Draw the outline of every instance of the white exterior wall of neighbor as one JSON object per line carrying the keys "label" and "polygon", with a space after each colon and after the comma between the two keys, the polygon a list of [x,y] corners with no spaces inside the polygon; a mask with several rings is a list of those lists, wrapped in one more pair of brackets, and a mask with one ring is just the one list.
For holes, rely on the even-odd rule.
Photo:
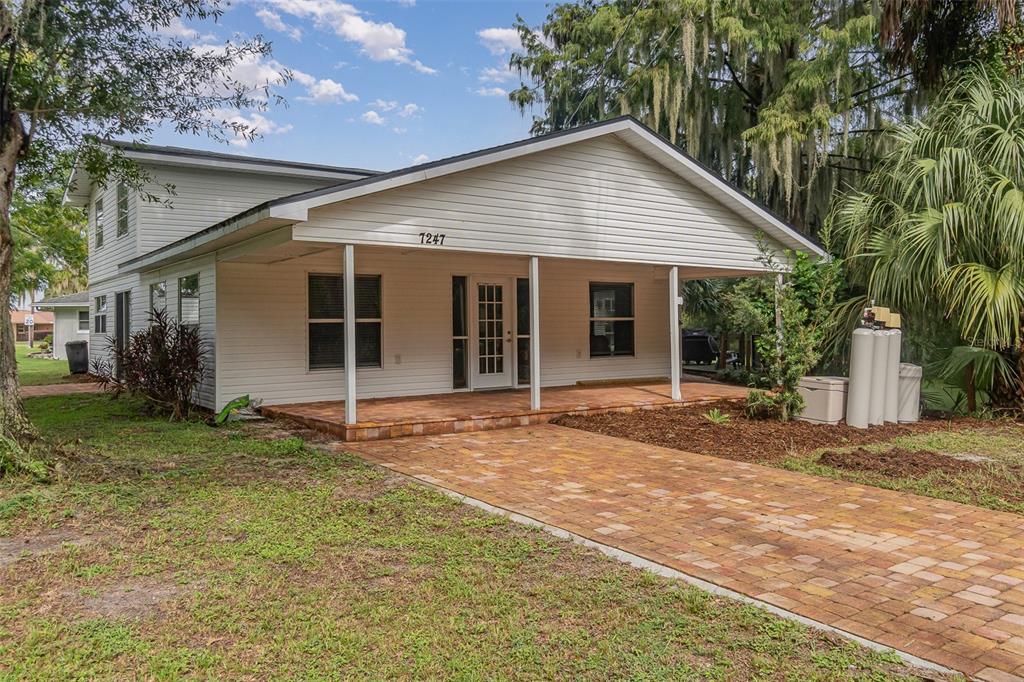
{"label": "white exterior wall of neighbor", "polygon": [[[667,270],[660,266],[540,259],[541,385],[566,385],[585,380],[665,377],[669,375],[668,298]],[[309,273],[342,273],[342,250],[332,249],[315,255],[272,264],[221,262],[217,266],[218,407],[244,393],[270,404],[344,399],[345,370],[307,370],[307,278]],[[528,277],[528,258],[476,254],[356,247],[356,273],[382,275],[382,367],[357,370],[358,397],[362,398],[452,392],[452,279],[454,275],[512,277]],[[589,358],[589,286],[590,282],[633,282],[635,303],[635,356]]]}
{"label": "white exterior wall of neighbor", "polygon": [[199,329],[201,337],[206,345],[206,370],[199,388],[199,404],[208,408],[214,408],[216,400],[216,371],[218,351],[216,333],[217,280],[215,258],[211,255],[178,263],[159,270],[144,273],[141,278],[138,294],[133,297],[133,330],[148,327],[150,316],[150,284],[164,282],[166,286],[166,305],[171,318],[178,319],[179,278],[195,274],[199,274]]}
{"label": "white exterior wall of neighbor", "polygon": [[88,329],[84,331],[79,331],[79,311],[89,311],[88,306],[76,307],[61,306],[53,308],[54,315],[53,350],[54,359],[63,360],[67,359],[65,344],[70,341],[83,340],[88,342],[90,333]]}
{"label": "white exterior wall of neighbor", "polygon": [[[710,268],[759,269],[758,230],[746,219],[617,137],[609,135],[333,204],[309,209],[308,221],[294,225],[294,239],[325,242],[420,247],[420,232],[445,233],[444,249],[663,264]],[[777,242],[769,241],[770,247],[782,251]]]}

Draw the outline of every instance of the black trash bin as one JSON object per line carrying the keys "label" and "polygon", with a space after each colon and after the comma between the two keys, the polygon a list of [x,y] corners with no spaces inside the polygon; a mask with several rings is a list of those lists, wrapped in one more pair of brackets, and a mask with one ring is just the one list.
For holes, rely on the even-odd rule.
{"label": "black trash bin", "polygon": [[84,374],[88,372],[89,359],[88,348],[88,342],[83,340],[68,341],[65,345],[69,368],[71,374]]}

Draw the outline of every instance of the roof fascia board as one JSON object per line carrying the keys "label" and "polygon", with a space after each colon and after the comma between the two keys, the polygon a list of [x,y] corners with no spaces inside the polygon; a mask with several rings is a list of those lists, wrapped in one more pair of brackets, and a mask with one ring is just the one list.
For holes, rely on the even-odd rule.
{"label": "roof fascia board", "polygon": [[304,199],[300,196],[293,201],[286,201],[272,205],[272,215],[303,221],[307,219],[308,209],[339,202],[399,187],[420,181],[445,176],[585,140],[607,135],[627,128],[632,123],[627,118],[606,124],[590,127],[547,139],[541,138],[468,158],[419,169],[415,167],[394,176],[379,179],[371,178],[352,187],[342,187],[335,191]]}
{"label": "roof fascia board", "polygon": [[180,156],[140,150],[123,150],[125,156],[139,162],[167,166],[200,168],[218,170],[228,170],[263,174],[348,180],[362,179],[368,176],[362,174],[306,168],[299,168],[292,166],[231,160]]}

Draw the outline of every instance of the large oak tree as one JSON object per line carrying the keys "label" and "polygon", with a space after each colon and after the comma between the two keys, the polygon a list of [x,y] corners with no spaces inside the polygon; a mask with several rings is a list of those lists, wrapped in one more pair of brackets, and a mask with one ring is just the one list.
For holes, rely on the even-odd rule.
{"label": "large oak tree", "polygon": [[[77,148],[78,163],[95,182],[122,181],[139,189],[148,178],[122,155],[101,144],[105,138],[146,139],[162,125],[182,133],[205,134],[218,138],[255,135],[235,112],[265,108],[271,83],[253,85],[231,76],[238,63],[268,55],[269,45],[258,38],[199,48],[173,35],[183,21],[215,21],[221,13],[220,0],[3,0],[0,4],[0,300],[7,302],[11,295],[13,250],[11,207],[19,175],[53,171],[61,156]],[[36,436],[20,401],[12,326],[0,323],[0,450],[20,450]]]}

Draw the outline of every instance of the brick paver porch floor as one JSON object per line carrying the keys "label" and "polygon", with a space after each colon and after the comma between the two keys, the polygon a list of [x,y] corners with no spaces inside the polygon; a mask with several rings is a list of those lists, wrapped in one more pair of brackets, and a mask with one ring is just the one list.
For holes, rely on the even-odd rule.
{"label": "brick paver porch floor", "polygon": [[631,442],[550,424],[495,431],[336,445],[392,469],[619,548],[802,615],[983,679],[1024,679],[1024,517],[937,500]]}
{"label": "brick paver porch floor", "polygon": [[[556,416],[571,412],[579,413],[653,408],[673,404],[669,382],[654,383],[589,385],[543,388],[541,394],[541,410],[531,410],[529,391],[524,389],[481,392],[464,392],[397,398],[368,399],[358,401],[358,423],[350,426],[344,424],[344,401],[328,401],[269,406],[262,409],[267,416],[287,418],[350,441],[375,440],[404,436],[470,432],[544,423]],[[744,398],[748,391],[744,388],[710,381],[685,380],[680,384],[684,403],[724,398]]]}

